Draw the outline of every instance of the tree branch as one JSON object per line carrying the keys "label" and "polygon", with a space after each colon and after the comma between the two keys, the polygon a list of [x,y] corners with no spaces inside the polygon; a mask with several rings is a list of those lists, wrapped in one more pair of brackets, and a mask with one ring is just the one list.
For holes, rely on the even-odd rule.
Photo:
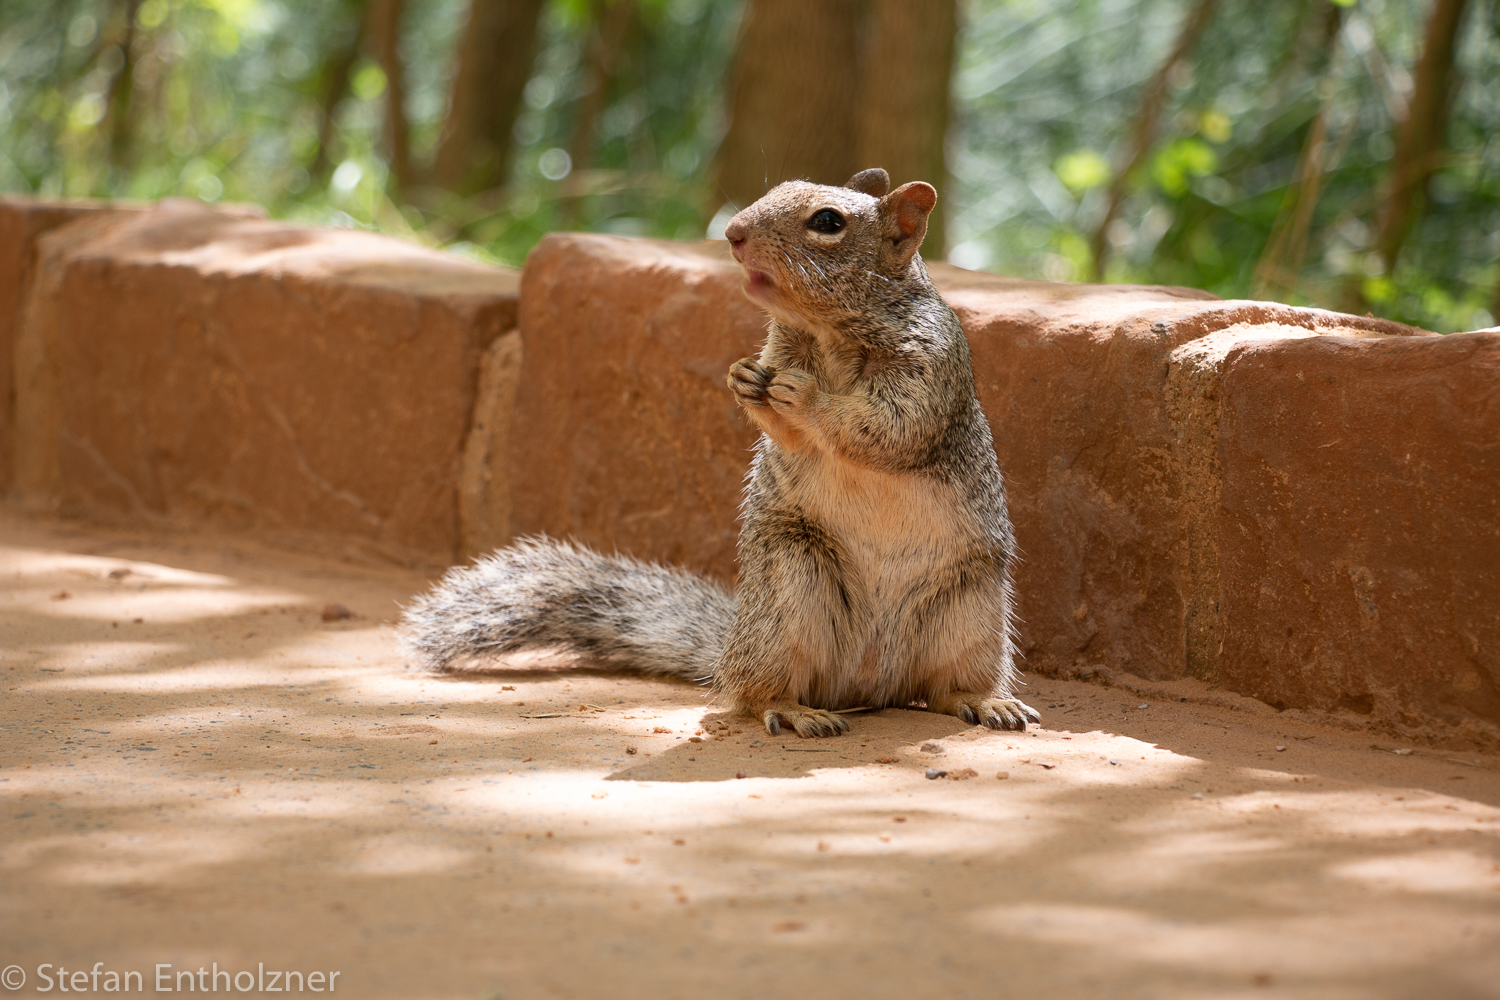
{"label": "tree branch", "polygon": [[1160,116],[1165,106],[1170,76],[1175,68],[1188,57],[1201,37],[1215,9],[1217,0],[1200,0],[1184,22],[1175,45],[1146,88],[1135,122],[1129,155],[1117,169],[1109,187],[1106,211],[1093,235],[1091,243],[1094,280],[1102,280],[1108,251],[1108,229],[1117,216],[1125,195],[1129,178],[1144,160],[1153,145]]}

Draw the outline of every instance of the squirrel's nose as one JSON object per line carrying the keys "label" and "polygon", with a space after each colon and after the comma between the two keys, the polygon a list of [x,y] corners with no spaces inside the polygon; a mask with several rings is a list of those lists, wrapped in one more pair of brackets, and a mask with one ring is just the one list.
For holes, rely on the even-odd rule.
{"label": "squirrel's nose", "polygon": [[739,215],[735,215],[728,223],[725,230],[725,237],[733,246],[737,246],[746,240],[748,233],[748,226]]}

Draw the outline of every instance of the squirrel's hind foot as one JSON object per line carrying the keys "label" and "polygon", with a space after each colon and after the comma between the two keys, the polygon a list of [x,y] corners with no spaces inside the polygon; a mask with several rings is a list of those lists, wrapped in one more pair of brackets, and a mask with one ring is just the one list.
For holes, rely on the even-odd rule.
{"label": "squirrel's hind foot", "polygon": [[955,692],[929,701],[928,710],[936,713],[953,715],[972,725],[982,725],[988,728],[1000,730],[1024,731],[1028,722],[1037,723],[1041,720],[1038,712],[1017,699],[1001,699],[969,692]]}
{"label": "squirrel's hind foot", "polygon": [[834,713],[793,703],[785,703],[766,709],[761,716],[768,734],[775,736],[780,734],[783,723],[790,725],[801,738],[829,737],[841,735],[849,730],[848,723],[840,716]]}

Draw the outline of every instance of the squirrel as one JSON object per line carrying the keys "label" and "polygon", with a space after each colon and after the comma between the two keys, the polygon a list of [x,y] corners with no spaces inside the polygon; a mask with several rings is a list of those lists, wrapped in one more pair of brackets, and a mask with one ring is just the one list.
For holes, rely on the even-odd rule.
{"label": "squirrel", "polygon": [[404,611],[402,632],[409,654],[430,669],[451,670],[512,650],[555,648],[625,669],[709,682],[715,693],[777,735],[788,725],[801,737],[835,736],[849,730],[842,709],[919,706],[994,729],[1022,730],[1041,716],[1012,695],[1016,683],[1012,569],[1015,544],[990,430],[975,392],[968,342],[954,313],[938,294],[918,253],[938,194],[927,182],[910,182],[892,190],[885,169],[856,173],[842,188],[790,180],[731,218],[724,233],[745,276],[745,293],[771,315],[761,355],[732,364],[726,382],[744,412],[761,431],[743,495],[737,593],[691,574],[542,537],[525,539],[449,573]]}

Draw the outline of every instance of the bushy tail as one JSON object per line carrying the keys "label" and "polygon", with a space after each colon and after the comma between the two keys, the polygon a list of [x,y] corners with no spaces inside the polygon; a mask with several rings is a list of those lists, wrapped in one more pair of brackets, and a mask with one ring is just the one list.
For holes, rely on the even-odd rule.
{"label": "bushy tail", "polygon": [[735,611],[734,595],[709,580],[626,557],[601,555],[589,549],[543,537],[525,538],[468,566],[451,568],[436,586],[404,609],[402,629],[404,645],[415,660],[436,671],[478,664],[490,655],[523,650],[561,649],[610,665],[643,673],[706,680],[721,651]]}

